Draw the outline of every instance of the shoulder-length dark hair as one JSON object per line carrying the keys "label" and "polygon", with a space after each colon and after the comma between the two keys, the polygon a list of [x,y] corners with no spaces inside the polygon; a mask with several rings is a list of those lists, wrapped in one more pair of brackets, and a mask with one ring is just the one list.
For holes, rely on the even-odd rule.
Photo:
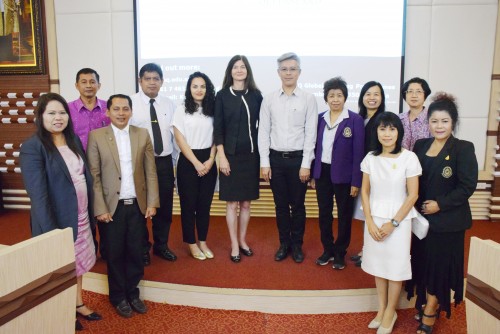
{"label": "shoulder-length dark hair", "polygon": [[370,81],[366,83],[365,83],[360,92],[359,98],[358,101],[359,115],[364,119],[366,119],[367,115],[367,109],[363,102],[364,96],[371,87],[377,86],[380,88],[381,94],[381,103],[377,110],[374,114],[378,114],[385,111],[385,94],[384,90],[382,86],[379,82],[375,81]]}
{"label": "shoulder-length dark hair", "polygon": [[48,104],[52,101],[57,101],[62,104],[68,116],[68,123],[66,127],[63,131],[67,146],[78,156],[83,157],[83,153],[80,149],[77,144],[76,136],[74,132],[72,120],[69,111],[68,105],[65,99],[60,95],[56,93],[48,93],[43,95],[38,99],[37,106],[35,110],[35,117],[36,134],[40,139],[45,148],[50,152],[54,152],[56,150],[51,133],[43,126],[43,115],[45,112]]}
{"label": "shoulder-length dark hair", "polygon": [[398,136],[395,147],[391,154],[396,154],[401,152],[402,148],[402,142],[404,134],[404,130],[403,125],[398,115],[392,112],[382,112],[375,118],[374,122],[374,126],[371,134],[372,138],[372,142],[374,147],[373,155],[377,156],[382,153],[382,145],[378,139],[378,135],[377,130],[380,126],[386,126],[395,127],[398,131]]}
{"label": "shoulder-length dark hair", "polygon": [[249,62],[246,56],[242,55],[234,55],[230,60],[225,71],[222,88],[228,88],[232,86],[234,82],[232,75],[232,70],[235,63],[240,60],[244,63],[247,71],[247,76],[244,84],[244,88],[250,91],[259,91],[256,84],[254,80],[253,73]]}
{"label": "shoulder-length dark hair", "polygon": [[191,93],[190,87],[193,79],[197,78],[201,78],[205,81],[206,89],[206,93],[204,98],[202,102],[202,113],[206,116],[214,116],[215,96],[215,89],[213,84],[207,75],[203,73],[199,72],[195,72],[190,75],[186,85],[185,96],[185,109],[187,114],[192,114],[198,110],[199,106],[195,101]]}

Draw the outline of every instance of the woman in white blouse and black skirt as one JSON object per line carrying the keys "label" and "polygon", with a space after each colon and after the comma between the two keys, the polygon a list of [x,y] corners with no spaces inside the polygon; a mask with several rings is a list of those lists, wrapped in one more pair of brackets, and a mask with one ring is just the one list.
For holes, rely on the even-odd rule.
{"label": "woman in white blouse and black skirt", "polygon": [[[214,193],[217,176],[216,166],[214,162],[216,150],[213,139],[213,120],[215,101],[215,89],[208,76],[200,72],[195,72],[189,76],[186,88],[184,104],[178,107],[174,115],[173,124],[173,130],[176,142],[181,152],[178,159],[177,168],[177,184],[180,201],[183,241],[188,244],[192,256],[199,260],[212,259],[214,255],[207,245],[206,240],[208,232],[211,205]],[[199,247],[196,241],[196,233],[199,241]]]}

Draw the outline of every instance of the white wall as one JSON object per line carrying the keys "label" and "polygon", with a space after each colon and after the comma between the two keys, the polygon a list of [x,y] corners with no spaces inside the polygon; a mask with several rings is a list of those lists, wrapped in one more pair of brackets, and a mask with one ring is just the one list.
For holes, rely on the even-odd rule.
{"label": "white wall", "polygon": [[[497,14],[498,0],[407,0],[407,13],[405,79],[417,76],[427,79],[433,92],[444,90],[455,94],[459,102],[461,121],[457,136],[474,142],[480,168],[484,165],[486,145],[486,137]],[[77,98],[78,94],[74,87],[76,72],[83,67],[91,67],[97,70],[101,76],[102,87],[99,96],[105,98],[114,93],[123,93],[130,94],[135,92],[135,63],[133,11],[133,0],[88,0],[84,1],[54,0],[55,7],[60,88],[61,94],[70,100]]]}

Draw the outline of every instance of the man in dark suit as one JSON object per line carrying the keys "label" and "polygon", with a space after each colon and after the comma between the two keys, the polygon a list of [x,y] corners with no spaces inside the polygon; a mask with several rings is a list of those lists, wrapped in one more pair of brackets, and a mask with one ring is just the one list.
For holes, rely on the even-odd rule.
{"label": "man in dark suit", "polygon": [[158,185],[152,144],[147,130],[128,125],[132,112],[132,102],[129,96],[118,94],[110,97],[107,103],[107,115],[111,120],[110,126],[92,131],[89,137],[87,152],[91,173],[94,179],[93,186],[95,195],[94,204],[94,213],[99,221],[105,223],[109,294],[110,301],[116,308],[118,314],[124,317],[132,317],[132,309],[139,313],[146,313],[147,308],[139,298],[138,284],[144,273],[144,265],[142,259],[142,243],[146,218],[154,216],[159,205]]}

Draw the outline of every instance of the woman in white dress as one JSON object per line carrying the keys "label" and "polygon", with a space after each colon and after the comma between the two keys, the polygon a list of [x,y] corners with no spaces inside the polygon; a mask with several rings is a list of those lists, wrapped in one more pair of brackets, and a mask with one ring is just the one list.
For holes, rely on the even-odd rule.
{"label": "woman in white dress", "polygon": [[377,333],[391,333],[395,322],[397,318],[396,309],[400,294],[402,282],[411,278],[410,250],[411,238],[411,218],[415,217],[417,212],[413,207],[418,197],[418,178],[422,170],[418,159],[414,153],[401,147],[402,140],[404,133],[403,126],[398,116],[391,112],[382,112],[375,120],[374,126],[377,137],[375,150],[369,153],[361,163],[361,169],[363,173],[362,190],[362,205],[366,220],[364,232],[364,240],[362,268],[365,272],[374,276],[378,295],[379,307],[376,317],[369,323],[368,328],[378,328]]}

